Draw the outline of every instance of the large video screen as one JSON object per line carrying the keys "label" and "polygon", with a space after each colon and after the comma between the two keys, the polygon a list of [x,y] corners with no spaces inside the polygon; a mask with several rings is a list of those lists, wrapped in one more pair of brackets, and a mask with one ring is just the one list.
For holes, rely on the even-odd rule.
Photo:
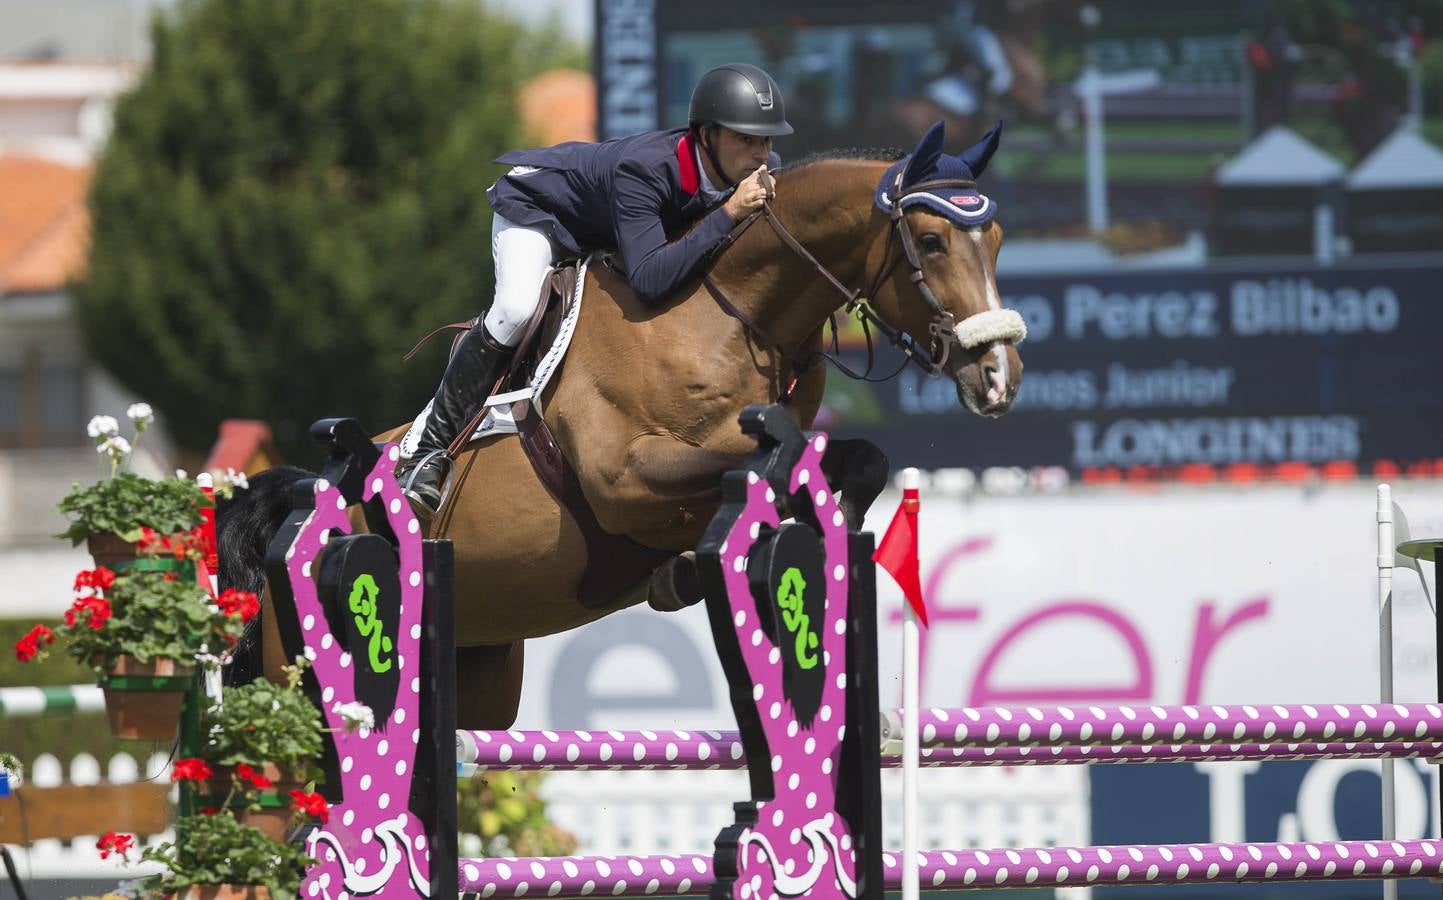
{"label": "large video screen", "polygon": [[[1430,338],[1443,324],[1434,291],[1443,267],[1443,0],[1151,2],[1147,0],[934,0],[688,3],[675,0],[597,0],[597,60],[602,137],[685,124],[690,88],[705,70],[730,60],[759,64],[778,80],[796,133],[775,143],[784,161],[833,147],[910,147],[933,121],[945,121],[950,151],[963,149],[999,120],[1006,122],[1001,149],[981,181],[1008,236],[997,274],[1000,291],[1028,320],[1031,336],[1021,351],[1027,368],[1017,406],[1004,419],[985,423],[958,408],[951,385],[910,370],[886,385],[860,384],[832,375],[820,426],[872,437],[900,463],[927,466],[1063,466],[1069,469],[1338,462],[1387,473],[1393,464],[1429,471],[1443,455],[1443,400],[1417,376],[1438,369]],[[842,336],[855,361],[863,352],[855,327]]]}

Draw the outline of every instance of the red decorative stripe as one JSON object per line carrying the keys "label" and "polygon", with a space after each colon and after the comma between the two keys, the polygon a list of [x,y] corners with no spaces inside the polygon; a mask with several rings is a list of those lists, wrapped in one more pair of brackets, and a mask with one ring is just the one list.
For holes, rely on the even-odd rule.
{"label": "red decorative stripe", "polygon": [[692,133],[689,131],[680,138],[677,147],[677,153],[681,184],[682,188],[689,194],[694,195],[698,192],[700,185],[699,171],[692,145]]}

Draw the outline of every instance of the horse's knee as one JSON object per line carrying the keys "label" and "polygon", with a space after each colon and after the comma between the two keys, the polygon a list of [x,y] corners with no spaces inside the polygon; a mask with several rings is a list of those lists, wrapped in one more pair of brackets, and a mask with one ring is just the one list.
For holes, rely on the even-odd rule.
{"label": "horse's knee", "polygon": [[866,512],[887,484],[890,471],[890,461],[880,448],[868,441],[860,439],[844,439],[830,442],[822,458],[823,471],[832,490],[841,492],[843,510],[847,517],[849,529],[860,529]]}
{"label": "horse's knee", "polygon": [[703,591],[694,551],[686,551],[662,564],[653,575],[648,590],[648,605],[659,611],[672,612],[692,606],[704,599]]}
{"label": "horse's knee", "polygon": [[890,473],[890,460],[880,448],[870,442],[858,439],[854,448],[854,455],[849,467],[852,471],[857,491],[865,493],[868,499],[868,506],[886,487]]}

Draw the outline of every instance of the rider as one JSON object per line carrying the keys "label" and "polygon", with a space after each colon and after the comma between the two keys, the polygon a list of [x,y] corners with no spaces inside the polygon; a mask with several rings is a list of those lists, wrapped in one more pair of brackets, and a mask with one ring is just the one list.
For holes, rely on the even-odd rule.
{"label": "rider", "polygon": [[[427,413],[418,444],[397,468],[397,476],[419,515],[428,519],[436,514],[451,461],[445,451],[487,397],[534,314],[544,279],[555,261],[615,247],[637,298],[648,306],[658,305],[691,277],[703,256],[767,198],[762,177],[780,159],[771,150],[771,137],[791,134],[780,89],[767,73],[749,64],[726,64],[704,73],[691,94],[688,128],[648,132],[600,143],[567,142],[549,148],[508,152],[496,161],[515,166],[487,191],[493,211],[492,246],[496,282],[494,300],[486,315],[463,337],[450,360]],[[667,235],[686,233],[670,243]]]}

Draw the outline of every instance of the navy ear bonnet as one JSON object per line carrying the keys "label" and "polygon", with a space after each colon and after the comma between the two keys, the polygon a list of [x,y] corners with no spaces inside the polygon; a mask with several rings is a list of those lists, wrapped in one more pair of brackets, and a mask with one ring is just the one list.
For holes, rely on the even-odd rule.
{"label": "navy ear bonnet", "polygon": [[924,186],[921,190],[913,189],[925,183],[942,180],[957,181],[976,181],[999,145],[1002,124],[1001,120],[976,144],[956,157],[943,153],[944,123],[939,121],[928,130],[912,153],[900,160],[888,169],[879,183],[875,196],[875,205],[890,215],[894,201],[904,210],[918,204],[961,225],[979,225],[990,221],[996,213],[996,204],[974,187]]}

